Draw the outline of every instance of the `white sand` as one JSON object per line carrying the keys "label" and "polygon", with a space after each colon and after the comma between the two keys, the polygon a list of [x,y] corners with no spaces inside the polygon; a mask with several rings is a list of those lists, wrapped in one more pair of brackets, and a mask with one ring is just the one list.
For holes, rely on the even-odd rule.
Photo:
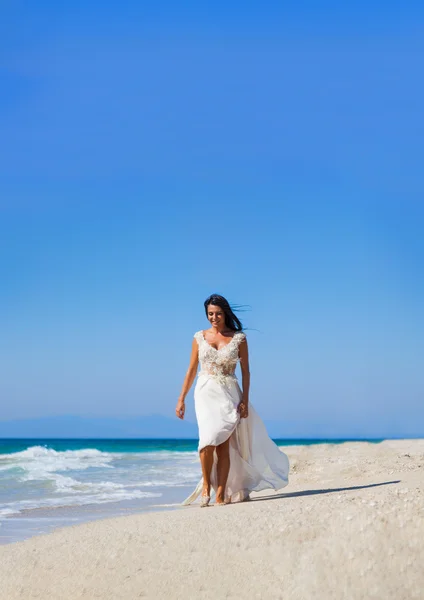
{"label": "white sand", "polygon": [[275,599],[354,600],[358,599],[399,600],[424,599],[424,440],[404,440],[377,444],[361,443],[285,448],[292,462],[290,485],[281,494],[256,496],[255,500],[241,504],[203,509],[193,506],[174,511],[115,518],[61,529],[50,534],[0,548],[0,596],[2,600],[39,598],[60,600],[84,598],[121,599],[145,598],[152,599]]}

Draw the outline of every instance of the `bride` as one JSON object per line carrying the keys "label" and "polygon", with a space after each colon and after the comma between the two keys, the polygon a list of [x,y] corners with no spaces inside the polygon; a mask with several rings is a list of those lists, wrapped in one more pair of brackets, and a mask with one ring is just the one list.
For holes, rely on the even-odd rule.
{"label": "bride", "polygon": [[[176,416],[183,420],[185,411],[185,399],[196,377],[199,361],[201,366],[194,391],[195,409],[199,431],[199,451],[203,477],[194,491],[182,504],[190,504],[201,494],[201,507],[209,506],[211,498],[211,487],[214,491],[216,506],[247,500],[251,491],[258,491],[269,488],[280,489],[288,484],[289,461],[287,457],[268,436],[264,424],[249,401],[250,376],[247,339],[242,330],[242,325],[225,298],[215,294],[206,299],[204,304],[206,315],[211,325],[210,329],[194,333],[190,363],[176,407]],[[242,391],[234,373],[239,360],[242,376]]]}

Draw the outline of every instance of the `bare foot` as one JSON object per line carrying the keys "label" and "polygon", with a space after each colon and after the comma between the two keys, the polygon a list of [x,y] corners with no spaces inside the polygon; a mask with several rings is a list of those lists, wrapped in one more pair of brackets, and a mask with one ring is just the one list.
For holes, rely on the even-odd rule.
{"label": "bare foot", "polygon": [[224,499],[224,498],[221,494],[216,496],[216,502],[214,502],[218,505],[225,505],[230,504],[231,500],[229,499]]}
{"label": "bare foot", "polygon": [[208,489],[208,486],[203,486],[200,505],[201,507],[205,507],[209,506],[210,500],[210,486]]}

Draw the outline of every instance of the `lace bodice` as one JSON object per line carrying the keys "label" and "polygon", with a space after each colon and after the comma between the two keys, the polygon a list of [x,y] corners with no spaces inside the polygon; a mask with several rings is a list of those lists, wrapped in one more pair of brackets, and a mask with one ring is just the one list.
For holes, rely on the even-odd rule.
{"label": "lace bodice", "polygon": [[208,343],[205,339],[202,331],[197,331],[194,336],[198,344],[199,352],[199,360],[201,368],[199,372],[199,376],[205,375],[213,377],[221,383],[225,384],[229,379],[236,380],[235,373],[236,366],[239,359],[239,345],[245,338],[245,334],[241,332],[236,332],[229,343],[217,350]]}

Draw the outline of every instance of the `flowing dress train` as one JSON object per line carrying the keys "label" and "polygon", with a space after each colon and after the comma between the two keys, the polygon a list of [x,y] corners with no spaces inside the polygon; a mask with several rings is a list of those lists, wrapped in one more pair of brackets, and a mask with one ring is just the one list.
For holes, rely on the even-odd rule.
{"label": "flowing dress train", "polygon": [[[218,350],[213,347],[205,340],[202,330],[193,335],[198,343],[200,368],[194,392],[195,408],[199,431],[199,451],[209,445],[218,446],[230,438],[230,467],[226,490],[226,500],[237,502],[245,500],[251,491],[258,491],[270,488],[278,490],[288,485],[289,462],[288,458],[269,437],[263,422],[249,401],[249,417],[241,418],[236,408],[243,396],[235,374],[236,365],[239,359],[239,346],[245,337],[244,333],[236,332],[229,343]],[[203,484],[202,478],[193,492],[182,504],[192,504],[201,493]],[[215,450],[211,478],[211,485],[215,493],[217,488],[217,456]]]}

